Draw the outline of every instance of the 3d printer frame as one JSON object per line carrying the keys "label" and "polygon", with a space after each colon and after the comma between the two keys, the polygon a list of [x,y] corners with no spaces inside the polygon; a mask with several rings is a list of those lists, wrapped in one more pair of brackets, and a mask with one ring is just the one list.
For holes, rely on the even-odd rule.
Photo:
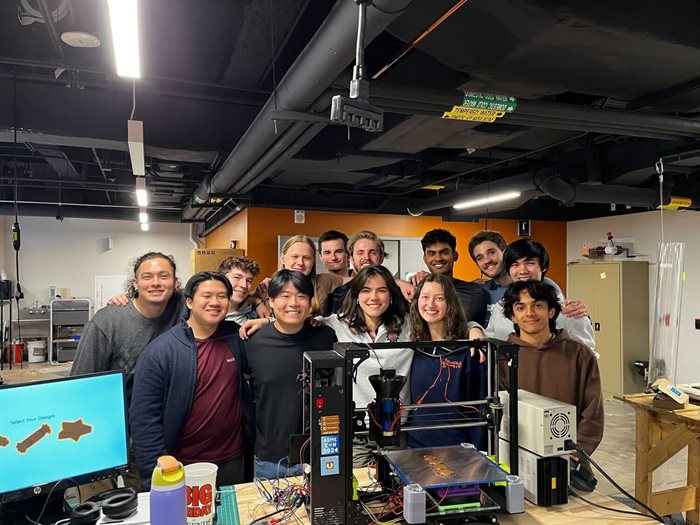
{"label": "3d printer frame", "polygon": [[[312,482],[317,488],[311,491],[310,515],[312,523],[325,523],[329,515],[334,523],[363,523],[352,502],[355,490],[352,472],[353,458],[354,417],[353,388],[357,367],[374,353],[384,350],[402,348],[429,351],[437,346],[447,351],[468,351],[473,348],[486,354],[487,391],[485,399],[468,401],[472,404],[481,404],[487,407],[480,421],[471,421],[453,426],[486,426],[488,435],[487,453],[498,461],[498,432],[502,407],[499,399],[498,362],[505,361],[508,367],[508,391],[512,398],[517,398],[518,346],[504,341],[487,339],[432,342],[373,343],[335,343],[333,351],[305,353],[305,368],[304,372],[305,390],[310,396],[305,399],[305,430],[309,432],[311,458],[316,458],[322,464],[313,468]],[[518,403],[509,403],[510,436],[515,436],[510,448],[509,464],[513,475],[518,475]],[[421,407],[459,406],[466,402],[424,403]],[[309,416],[315,411],[317,416],[323,413],[313,425]],[[327,428],[333,428],[330,434],[339,436],[339,440],[328,435]],[[407,405],[402,408],[409,411],[417,406]],[[408,425],[399,432],[411,431]],[[336,458],[335,463],[326,458]]]}

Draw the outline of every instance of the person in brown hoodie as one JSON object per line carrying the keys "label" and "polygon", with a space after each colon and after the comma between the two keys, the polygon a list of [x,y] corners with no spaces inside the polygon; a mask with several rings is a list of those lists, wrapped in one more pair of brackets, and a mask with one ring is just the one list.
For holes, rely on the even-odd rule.
{"label": "person in brown hoodie", "polygon": [[[561,308],[554,288],[540,281],[529,280],[513,282],[504,295],[504,315],[514,322],[515,333],[509,334],[509,341],[519,345],[518,388],[577,406],[577,443],[588,455],[592,454],[602,440],[604,424],[604,410],[599,368],[594,354],[586,346],[569,338],[566,330],[556,331],[556,320]],[[506,377],[504,368],[502,377]],[[571,454],[577,459],[577,454]]]}

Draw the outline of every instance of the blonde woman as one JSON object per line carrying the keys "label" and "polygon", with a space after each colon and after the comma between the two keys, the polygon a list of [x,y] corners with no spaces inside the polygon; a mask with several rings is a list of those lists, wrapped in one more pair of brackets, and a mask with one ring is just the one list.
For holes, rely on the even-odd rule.
{"label": "blonde woman", "polygon": [[[312,240],[304,235],[297,235],[290,238],[284,245],[280,254],[280,268],[295,271],[299,271],[310,278],[314,287],[314,296],[311,311],[312,315],[327,315],[329,307],[329,298],[335,289],[347,282],[350,278],[328,273],[315,274],[316,248]],[[267,303],[267,286],[270,279],[266,278],[257,287],[255,295],[260,301],[257,306],[262,306],[260,302]],[[270,312],[259,312],[265,317],[269,316]]]}

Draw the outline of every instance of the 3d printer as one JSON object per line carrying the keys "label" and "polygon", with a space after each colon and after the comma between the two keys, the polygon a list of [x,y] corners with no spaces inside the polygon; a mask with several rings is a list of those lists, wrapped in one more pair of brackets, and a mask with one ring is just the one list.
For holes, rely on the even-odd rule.
{"label": "3d printer", "polygon": [[[495,340],[439,342],[442,351],[450,352],[469,352],[472,347],[486,355],[486,394],[483,399],[414,405],[402,405],[399,393],[407,379],[390,369],[381,370],[379,374],[356,378],[359,364],[386,349],[404,348],[420,351],[436,347],[436,343],[383,343],[373,344],[337,343],[333,351],[311,352],[304,354],[304,422],[309,441],[303,461],[310,465],[309,479],[310,499],[307,508],[311,524],[364,524],[374,518],[371,501],[389,493],[401,500],[403,518],[410,523],[447,522],[455,518],[467,523],[471,517],[497,511],[523,512],[523,487],[518,478],[517,403],[510,403],[508,417],[513,443],[506,463],[512,467],[509,473],[499,466],[498,449],[498,430],[503,406],[499,401],[497,360],[505,360],[509,366],[509,393],[517,392],[517,345]],[[441,424],[435,428],[484,427],[488,434],[486,456],[468,444],[426,448],[406,448],[406,433],[427,428],[424,424],[412,425],[410,413],[427,406],[435,408],[461,406],[476,408],[478,416]],[[353,439],[365,435],[376,445],[376,489],[360,494],[353,473]],[[369,380],[376,393],[376,399],[367,407],[355,407],[353,401],[353,384]]]}

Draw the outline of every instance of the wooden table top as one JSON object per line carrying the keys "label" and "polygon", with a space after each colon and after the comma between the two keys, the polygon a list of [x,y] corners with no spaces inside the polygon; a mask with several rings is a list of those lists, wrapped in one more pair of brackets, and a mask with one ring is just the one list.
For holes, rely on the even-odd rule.
{"label": "wooden table top", "polygon": [[[565,525],[590,525],[592,521],[597,525],[634,524],[643,524],[647,525],[653,521],[648,518],[624,514],[595,507],[572,497],[567,505],[545,508],[525,502],[525,513],[512,515],[504,514],[497,514],[499,522],[504,525],[518,524]],[[270,505],[263,504],[257,489],[253,483],[247,483],[236,486],[236,495],[240,520],[240,524],[245,524],[274,510]],[[582,495],[594,503],[622,511],[634,512],[634,510],[611,498],[598,493]],[[360,488],[367,485],[366,469],[357,469],[356,474],[360,482]],[[295,515],[304,525],[310,523],[303,507],[298,509]],[[289,518],[286,523],[300,523],[294,518]],[[293,482],[299,482],[299,478],[289,478]]]}
{"label": "wooden table top", "polygon": [[621,396],[615,396],[615,398],[631,405],[636,408],[641,408],[658,414],[674,416],[680,419],[695,423],[700,422],[700,405],[692,403],[686,409],[671,410],[655,407],[651,404],[655,394],[649,394],[641,393],[639,394],[629,394]]}

